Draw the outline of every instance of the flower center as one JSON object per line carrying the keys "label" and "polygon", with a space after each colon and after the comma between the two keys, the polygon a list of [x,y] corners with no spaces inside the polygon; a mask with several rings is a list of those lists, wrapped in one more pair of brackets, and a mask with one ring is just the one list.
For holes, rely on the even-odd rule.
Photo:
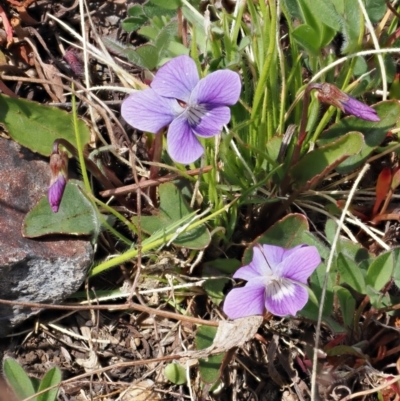
{"label": "flower center", "polygon": [[197,126],[200,122],[203,117],[207,114],[207,109],[205,105],[197,104],[195,105],[190,105],[187,109],[187,113],[188,121],[191,126]]}
{"label": "flower center", "polygon": [[266,297],[272,298],[274,300],[281,300],[286,297],[293,295],[295,288],[293,281],[284,277],[278,277],[272,274],[268,278],[267,280],[265,293]]}

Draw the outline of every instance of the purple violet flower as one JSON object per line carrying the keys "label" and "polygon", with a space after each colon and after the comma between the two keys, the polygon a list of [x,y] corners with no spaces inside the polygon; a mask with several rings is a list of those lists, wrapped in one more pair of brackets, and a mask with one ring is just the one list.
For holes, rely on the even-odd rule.
{"label": "purple violet flower", "polygon": [[50,184],[48,190],[48,199],[53,212],[57,213],[59,208],[67,181],[67,170],[68,158],[67,153],[59,150],[57,140],[53,145],[53,150],[50,159],[51,179]]}
{"label": "purple violet flower", "polygon": [[248,280],[245,286],[231,290],[226,297],[223,308],[228,317],[233,319],[255,315],[263,315],[266,308],[271,313],[278,316],[294,315],[306,305],[308,298],[308,293],[306,287],[308,278],[320,263],[321,259],[317,250],[314,246],[301,245],[288,249],[272,245],[258,245],[253,248],[253,258],[251,263],[238,269],[233,277]]}
{"label": "purple violet flower", "polygon": [[343,112],[347,114],[353,115],[364,120],[376,122],[381,120],[374,109],[352,97],[333,85],[328,83],[323,83],[321,84],[311,84],[309,89],[316,89],[318,93],[317,97],[319,101],[337,107]]}
{"label": "purple violet flower", "polygon": [[167,137],[168,152],[174,161],[184,164],[192,163],[204,153],[204,149],[197,137],[208,138],[219,134],[223,126],[229,122],[231,117],[229,106],[235,104],[239,99],[241,88],[241,82],[238,74],[229,70],[220,70],[212,73],[200,80],[195,62],[189,57],[185,55],[175,58],[163,65],[156,74],[151,84],[151,88],[133,93],[122,103],[121,112],[124,119],[134,128],[151,133],[157,133],[163,128],[169,125]]}

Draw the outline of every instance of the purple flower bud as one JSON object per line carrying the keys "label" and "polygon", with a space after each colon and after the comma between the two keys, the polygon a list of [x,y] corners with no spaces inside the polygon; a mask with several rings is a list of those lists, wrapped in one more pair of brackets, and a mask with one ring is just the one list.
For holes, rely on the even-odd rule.
{"label": "purple flower bud", "polygon": [[67,63],[76,77],[81,78],[83,75],[84,71],[84,67],[83,62],[77,50],[72,47],[69,47],[65,52],[64,56],[63,57],[64,59]]}
{"label": "purple flower bud", "polygon": [[316,89],[318,93],[317,97],[319,101],[337,107],[345,113],[355,116],[364,120],[377,122],[381,120],[374,109],[350,96],[335,86],[331,84],[327,83],[322,84],[311,84],[311,89]]}
{"label": "purple flower bud", "polygon": [[57,140],[53,146],[53,151],[50,157],[51,180],[48,191],[48,199],[53,212],[58,212],[59,206],[61,202],[67,180],[67,170],[68,158],[67,153],[59,150]]}

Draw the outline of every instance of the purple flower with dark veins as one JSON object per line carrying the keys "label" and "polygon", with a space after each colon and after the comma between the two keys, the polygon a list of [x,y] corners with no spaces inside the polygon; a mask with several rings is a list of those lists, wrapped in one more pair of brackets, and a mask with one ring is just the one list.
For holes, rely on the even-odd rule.
{"label": "purple flower with dark veins", "polygon": [[318,91],[317,97],[319,101],[337,107],[343,112],[347,114],[353,115],[364,120],[377,122],[381,120],[374,109],[352,97],[333,85],[328,83],[323,83],[321,84],[310,84],[310,89],[314,89]]}
{"label": "purple flower with dark veins", "polygon": [[272,245],[256,245],[253,249],[253,258],[250,264],[239,268],[233,277],[248,280],[245,286],[231,290],[226,297],[223,308],[224,311],[229,318],[234,319],[255,315],[263,315],[266,310],[275,315],[279,316],[294,315],[306,305],[308,299],[307,280],[320,263],[321,259],[317,250],[314,246],[301,245],[288,249]]}
{"label": "purple flower with dark veins", "polygon": [[48,199],[53,212],[58,212],[59,206],[61,202],[64,191],[67,181],[67,170],[68,158],[67,153],[59,150],[57,140],[53,145],[53,150],[50,159],[51,179],[50,184],[48,190]]}
{"label": "purple flower with dark veins", "polygon": [[234,105],[239,99],[241,88],[241,82],[238,74],[229,70],[219,70],[208,75],[200,80],[195,62],[189,57],[184,55],[175,58],[163,65],[155,75],[150,88],[133,93],[122,103],[121,112],[124,119],[134,128],[151,133],[157,133],[163,128],[169,125],[167,137],[168,152],[174,161],[184,164],[192,163],[204,154],[204,149],[197,137],[210,138],[220,133],[223,126],[229,122],[231,117],[229,106]]}

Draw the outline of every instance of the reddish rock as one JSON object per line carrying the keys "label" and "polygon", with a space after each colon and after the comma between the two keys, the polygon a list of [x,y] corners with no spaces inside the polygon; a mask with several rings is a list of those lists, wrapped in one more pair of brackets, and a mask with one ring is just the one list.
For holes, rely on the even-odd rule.
{"label": "reddish rock", "polygon": [[[50,175],[48,160],[35,154],[11,140],[0,138],[0,270],[1,274],[0,287],[0,299],[14,300],[18,301],[48,303],[59,303],[77,290],[85,279],[87,270],[91,263],[93,255],[92,247],[89,240],[55,236],[35,240],[24,238],[21,233],[22,222],[26,214],[47,192]],[[32,315],[38,313],[29,308],[11,307],[0,304],[0,336],[4,336],[13,327]]]}

